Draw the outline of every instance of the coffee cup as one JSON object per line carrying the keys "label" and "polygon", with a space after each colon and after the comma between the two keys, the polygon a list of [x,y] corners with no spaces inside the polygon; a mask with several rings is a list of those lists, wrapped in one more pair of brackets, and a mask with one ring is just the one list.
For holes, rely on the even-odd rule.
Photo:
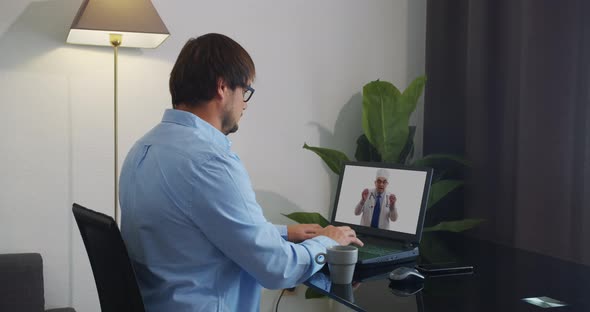
{"label": "coffee cup", "polygon": [[326,253],[321,253],[316,256],[316,262],[321,263],[319,264],[327,263],[329,268],[331,281],[335,284],[351,284],[356,263],[358,258],[358,248],[354,246],[346,246],[336,245],[328,248]]}

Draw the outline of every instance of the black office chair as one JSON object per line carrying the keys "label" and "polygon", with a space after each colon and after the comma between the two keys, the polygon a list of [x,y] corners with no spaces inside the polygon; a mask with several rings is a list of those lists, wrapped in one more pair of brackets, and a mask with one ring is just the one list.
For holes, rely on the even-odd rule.
{"label": "black office chair", "polygon": [[116,222],[109,216],[91,210],[74,203],[72,209],[75,218],[83,240],[90,262],[98,292],[102,312],[145,312],[143,303],[133,268]]}

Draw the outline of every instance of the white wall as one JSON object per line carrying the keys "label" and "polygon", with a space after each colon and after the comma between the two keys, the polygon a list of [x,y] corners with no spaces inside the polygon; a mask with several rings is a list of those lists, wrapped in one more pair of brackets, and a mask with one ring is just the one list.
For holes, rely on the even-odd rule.
{"label": "white wall", "polygon": [[[331,206],[336,178],[315,154],[301,148],[304,143],[343,150],[352,157],[356,138],[362,133],[360,119],[362,85],[376,79],[388,80],[403,89],[411,79],[424,72],[425,0],[329,0],[313,1],[229,0],[223,1],[153,0],[172,36],[157,50],[121,49],[119,56],[120,150],[119,159],[123,159],[131,144],[158,121],[170,101],[167,86],[168,75],[178,53],[187,38],[210,32],[224,33],[241,43],[251,54],[257,66],[256,92],[242,120],[239,132],[231,136],[234,148],[248,168],[259,199],[269,220],[279,223],[289,223],[281,214],[296,211],[317,211],[327,216]],[[68,28],[82,0],[3,0],[0,4],[0,117],[0,253],[31,251],[41,252],[45,262],[46,308],[70,305],[83,312],[99,311],[96,291],[85,251],[71,215],[71,203],[76,202],[112,215],[113,182],[112,175],[112,52],[110,48],[65,45]],[[296,293],[281,300],[281,311],[326,310],[331,304],[321,300],[304,300],[301,286]],[[270,311],[278,295],[277,291],[264,291],[261,311]],[[419,128],[416,151],[421,154],[421,132]],[[422,125],[420,106],[413,123]]]}

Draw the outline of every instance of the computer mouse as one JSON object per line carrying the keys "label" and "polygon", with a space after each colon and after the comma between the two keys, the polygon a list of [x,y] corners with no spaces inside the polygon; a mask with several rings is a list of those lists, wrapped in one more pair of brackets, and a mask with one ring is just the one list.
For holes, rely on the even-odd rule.
{"label": "computer mouse", "polygon": [[393,281],[402,281],[411,280],[420,281],[424,280],[424,276],[417,271],[416,269],[408,267],[399,267],[395,269],[389,274],[389,279]]}

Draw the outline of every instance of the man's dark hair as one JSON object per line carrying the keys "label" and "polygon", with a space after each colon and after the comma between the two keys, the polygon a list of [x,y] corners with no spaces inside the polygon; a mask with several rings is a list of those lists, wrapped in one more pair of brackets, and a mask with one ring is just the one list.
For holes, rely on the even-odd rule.
{"label": "man's dark hair", "polygon": [[183,47],[170,74],[169,85],[173,107],[183,103],[189,106],[196,106],[213,98],[217,91],[218,80],[222,78],[232,91],[239,87],[245,87],[255,77],[255,66],[249,54],[239,43],[224,35],[211,33],[195,38],[191,38]]}

